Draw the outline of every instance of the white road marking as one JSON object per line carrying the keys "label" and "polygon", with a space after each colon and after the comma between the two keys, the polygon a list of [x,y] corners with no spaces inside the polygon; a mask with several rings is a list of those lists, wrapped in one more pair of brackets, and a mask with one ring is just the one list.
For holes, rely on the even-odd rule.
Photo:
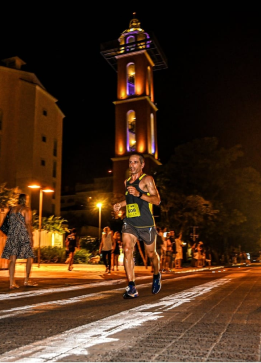
{"label": "white road marking", "polygon": [[[18,362],[40,362],[68,360],[73,356],[84,356],[88,355],[88,348],[99,344],[118,341],[121,338],[110,337],[125,330],[137,327],[151,320],[156,320],[164,317],[163,312],[174,308],[180,305],[191,301],[201,295],[210,292],[211,290],[227,283],[231,280],[225,278],[206,283],[202,285],[191,288],[180,293],[174,294],[161,299],[156,303],[143,305],[100,320],[92,323],[88,324],[66,331],[61,334],[56,335],[23,347],[7,352],[0,356],[0,362],[9,362],[13,361]],[[131,318],[126,320],[129,313]],[[147,311],[150,309],[155,311]]]}
{"label": "white road marking", "polygon": [[[1,313],[0,319],[3,319],[20,315],[26,313],[34,313],[38,310],[42,311],[47,310],[54,309],[62,305],[74,304],[74,303],[97,299],[104,297],[106,295],[121,292],[123,291],[122,287],[117,289],[109,290],[98,293],[92,293],[70,298],[66,299],[55,300],[47,302],[40,303],[29,305],[22,306],[6,310],[2,310]],[[184,276],[173,279],[168,279],[169,282],[175,280],[175,281],[187,278],[195,277],[195,275],[191,276]],[[146,287],[151,285],[151,281],[150,283],[137,285],[141,288]],[[98,285],[96,284],[91,284],[92,287]],[[39,295],[41,295],[43,290],[38,291],[40,292]],[[62,289],[58,289],[53,291],[56,292]],[[38,294],[35,291],[34,297]],[[47,289],[52,291],[54,289]],[[90,287],[90,284],[86,286]],[[107,283],[104,285],[108,285]],[[67,287],[66,290],[67,292]],[[21,296],[24,297],[26,296]]]}

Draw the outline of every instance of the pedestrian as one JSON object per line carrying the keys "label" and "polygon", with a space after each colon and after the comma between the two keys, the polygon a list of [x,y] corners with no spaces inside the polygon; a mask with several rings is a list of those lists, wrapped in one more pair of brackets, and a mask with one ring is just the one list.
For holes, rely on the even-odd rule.
{"label": "pedestrian", "polygon": [[114,266],[117,272],[118,270],[119,272],[118,263],[118,262],[120,254],[120,248],[122,244],[121,240],[121,236],[120,232],[116,231],[113,236],[114,242],[114,247],[112,255],[112,266],[111,270],[114,271]]}
{"label": "pedestrian", "polygon": [[172,264],[172,258],[173,252],[172,243],[170,237],[170,233],[168,233],[166,239],[166,252],[165,263],[164,270],[167,272],[171,272]]}
{"label": "pedestrian", "polygon": [[18,198],[18,205],[11,207],[10,212],[10,222],[9,229],[6,242],[1,258],[10,259],[9,268],[10,290],[17,289],[20,287],[15,281],[15,268],[17,259],[26,259],[26,274],[24,282],[24,286],[29,287],[34,287],[39,285],[29,280],[32,264],[35,257],[33,250],[32,220],[32,213],[31,209],[27,206],[27,202],[28,196],[25,194],[20,194]]}
{"label": "pedestrian", "polygon": [[111,274],[111,253],[114,248],[113,232],[111,231],[110,227],[107,226],[103,229],[101,241],[99,249],[99,254],[102,254],[102,256],[104,264],[106,267],[105,273]]}
{"label": "pedestrian", "polygon": [[68,251],[68,257],[66,261],[68,264],[68,270],[72,272],[74,259],[75,250],[77,246],[77,235],[76,228],[72,228],[74,229],[71,229],[70,233],[67,237],[66,240],[66,244]]}
{"label": "pedestrian", "polygon": [[160,196],[152,176],[143,173],[143,169],[145,165],[145,160],[143,155],[135,151],[129,158],[129,169],[131,176],[124,181],[125,189],[125,200],[115,204],[113,208],[116,213],[122,208],[126,206],[126,216],[123,221],[122,231],[122,235],[124,255],[124,265],[128,283],[125,293],[123,295],[124,298],[133,298],[138,297],[138,292],[135,285],[135,278],[133,254],[134,248],[138,239],[144,242],[145,251],[151,262],[153,267],[153,273],[152,293],[157,294],[161,288],[161,275],[159,271],[160,264],[158,255],[156,251],[156,239],[157,233],[154,219],[152,211],[152,204],[160,205]]}
{"label": "pedestrian", "polygon": [[175,267],[179,269],[182,268],[183,253],[183,249],[182,247],[186,245],[186,243],[182,241],[182,232],[180,232],[179,235],[179,237],[175,239],[176,251],[176,264],[178,265]]}

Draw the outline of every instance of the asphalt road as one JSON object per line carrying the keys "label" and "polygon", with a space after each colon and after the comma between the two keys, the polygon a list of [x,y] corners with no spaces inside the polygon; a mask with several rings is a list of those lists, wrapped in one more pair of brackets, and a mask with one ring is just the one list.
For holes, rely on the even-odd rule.
{"label": "asphalt road", "polygon": [[44,278],[38,276],[39,287],[35,288],[22,288],[15,291],[3,291],[3,284],[7,282],[7,276],[5,272],[1,283],[0,304],[0,330],[1,334],[0,353],[0,362],[179,362],[259,362],[261,347],[261,266],[251,266],[194,271],[177,274],[163,274],[162,290],[156,296],[151,293],[152,274],[148,271],[144,273],[137,272],[137,284],[139,295],[137,299],[125,300],[122,297],[126,285],[124,270],[110,277],[105,276],[102,272],[94,278],[89,273],[89,279],[71,278],[66,280],[61,278],[51,281],[46,277],[45,284],[39,284]]}

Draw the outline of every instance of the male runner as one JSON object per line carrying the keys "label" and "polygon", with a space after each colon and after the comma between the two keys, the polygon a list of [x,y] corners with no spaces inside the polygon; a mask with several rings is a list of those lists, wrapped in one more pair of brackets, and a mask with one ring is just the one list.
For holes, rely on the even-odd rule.
{"label": "male runner", "polygon": [[157,294],[161,288],[161,275],[159,271],[159,266],[160,262],[159,257],[156,251],[156,239],[157,233],[154,218],[152,212],[152,204],[159,205],[161,201],[160,196],[152,176],[143,173],[143,169],[145,165],[144,155],[134,152],[129,159],[129,165],[131,177],[125,180],[125,200],[113,206],[114,211],[118,212],[122,207],[126,206],[126,216],[123,221],[122,234],[124,257],[124,264],[125,270],[129,284],[123,296],[125,299],[138,297],[138,292],[135,286],[135,279],[133,253],[137,239],[144,241],[145,250],[150,259],[154,271],[152,289],[152,294]]}

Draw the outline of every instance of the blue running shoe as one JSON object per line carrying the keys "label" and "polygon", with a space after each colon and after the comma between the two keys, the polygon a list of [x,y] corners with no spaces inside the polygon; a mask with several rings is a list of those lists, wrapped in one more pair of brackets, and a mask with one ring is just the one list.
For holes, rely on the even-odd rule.
{"label": "blue running shoe", "polygon": [[158,278],[153,277],[152,292],[153,294],[157,294],[161,289],[161,274],[159,271]]}
{"label": "blue running shoe", "polygon": [[126,289],[125,293],[123,294],[123,298],[126,299],[135,298],[139,296],[138,292],[135,286],[131,285],[129,285]]}

